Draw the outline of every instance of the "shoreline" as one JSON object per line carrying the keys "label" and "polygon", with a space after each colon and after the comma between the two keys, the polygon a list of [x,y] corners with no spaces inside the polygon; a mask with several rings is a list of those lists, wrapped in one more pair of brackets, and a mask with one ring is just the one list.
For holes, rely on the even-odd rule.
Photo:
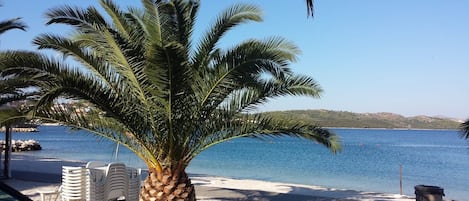
{"label": "shoreline", "polygon": [[[360,129],[379,130],[442,130],[457,131],[460,129],[454,128],[411,128],[397,127],[393,128],[379,127],[324,127],[322,128],[331,129]],[[64,125],[57,123],[41,123],[43,124],[39,124],[39,126],[64,126]]]}
{"label": "shoreline", "polygon": [[[318,186],[265,181],[249,179],[238,179],[207,175],[198,175],[188,173],[196,189],[197,200],[253,200],[278,201],[282,200],[289,201],[309,201],[316,200],[320,201],[333,200],[343,200],[396,201],[406,201],[415,200],[414,196],[403,196],[395,194],[359,191],[348,189],[343,189],[329,188]],[[85,164],[85,162],[79,161],[70,161],[54,158],[40,158],[32,156],[18,155],[13,155],[11,161],[12,179],[6,179],[1,181],[19,191],[34,200],[40,200],[38,191],[48,191],[57,189],[60,184],[61,178],[61,170],[62,166],[80,166]]]}
{"label": "shoreline", "polygon": [[458,131],[458,129],[446,128],[396,128],[379,128],[369,127],[365,128],[355,127],[325,127],[323,128],[330,129],[347,129],[366,130],[403,130],[420,131],[418,130],[427,131],[433,131],[431,130],[440,131]]}

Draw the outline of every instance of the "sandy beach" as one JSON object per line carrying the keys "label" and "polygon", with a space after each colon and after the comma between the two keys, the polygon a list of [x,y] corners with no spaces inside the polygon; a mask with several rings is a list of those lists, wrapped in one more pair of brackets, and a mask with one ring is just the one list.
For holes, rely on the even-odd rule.
{"label": "sandy beach", "polygon": [[[347,189],[338,189],[315,186],[293,184],[244,179],[237,179],[203,175],[190,175],[192,181],[195,185],[198,200],[211,201],[259,200],[260,201],[327,201],[350,200],[383,201],[408,201],[415,200],[414,196],[403,196],[383,193],[358,191]],[[37,158],[29,156],[13,155],[11,163],[12,179],[1,180],[6,184],[16,189],[33,200],[41,200],[38,191],[49,191],[57,189],[60,184],[61,178],[61,170],[62,166],[79,166],[84,165],[84,162],[76,161],[68,161],[51,158]]]}

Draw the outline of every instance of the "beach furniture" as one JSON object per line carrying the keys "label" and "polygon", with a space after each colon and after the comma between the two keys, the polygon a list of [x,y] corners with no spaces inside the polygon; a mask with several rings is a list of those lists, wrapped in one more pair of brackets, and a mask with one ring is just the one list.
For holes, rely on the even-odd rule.
{"label": "beach furniture", "polygon": [[60,185],[57,189],[48,191],[38,191],[38,192],[40,195],[41,201],[58,201],[60,196],[61,191],[61,187]]}
{"label": "beach furniture", "polygon": [[100,170],[99,167],[102,167],[100,166],[98,167],[89,168],[87,169],[88,173],[88,183],[86,195],[87,199],[85,200],[90,201],[95,201],[104,200],[105,179],[105,174],[104,170]]}
{"label": "beach furniture", "polygon": [[445,196],[443,188],[436,186],[422,185],[418,185],[414,187],[416,196],[416,201],[443,201],[443,196]]}
{"label": "beach furniture", "polygon": [[86,195],[87,201],[93,201],[104,200],[105,171],[98,168],[103,167],[107,165],[105,162],[99,161],[90,161],[86,164],[85,168],[87,168],[88,178],[87,189]]}
{"label": "beach furniture", "polygon": [[95,161],[95,163],[87,165],[88,177],[88,185],[86,193],[87,201],[91,201],[114,200],[118,199],[123,198],[127,201],[138,201],[140,188],[140,184],[141,180],[140,171],[134,168],[127,167],[122,163],[113,163],[105,164],[105,166],[99,165]]}
{"label": "beach furniture", "polygon": [[141,183],[141,170],[129,167],[127,167],[128,183],[128,197],[126,197],[126,200],[137,201],[139,200],[139,195]]}
{"label": "beach furniture", "polygon": [[49,191],[38,191],[42,201],[58,201],[60,196],[62,201],[99,201],[125,199],[127,201],[138,201],[141,184],[141,170],[125,166],[125,164],[116,162],[107,164],[107,163],[99,161],[90,161],[84,167],[64,166],[62,168],[62,184],[57,190]]}
{"label": "beach furniture", "polygon": [[107,163],[102,161],[90,161],[86,164],[85,168],[91,168],[102,167],[107,165]]}
{"label": "beach furniture", "polygon": [[63,201],[77,201],[86,200],[87,182],[87,173],[86,168],[82,167],[66,166],[62,166],[62,181],[60,194]]}
{"label": "beach furniture", "polygon": [[122,163],[110,163],[107,167],[106,171],[106,175],[105,192],[104,190],[105,196],[105,200],[114,200],[123,197],[127,198],[128,196],[128,180],[127,171],[125,165]]}

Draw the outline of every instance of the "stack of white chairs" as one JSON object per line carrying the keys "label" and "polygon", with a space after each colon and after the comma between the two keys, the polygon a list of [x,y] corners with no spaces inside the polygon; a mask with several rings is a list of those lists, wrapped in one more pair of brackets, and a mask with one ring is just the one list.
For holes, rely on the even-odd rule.
{"label": "stack of white chairs", "polygon": [[121,163],[111,163],[107,165],[106,171],[106,175],[105,190],[104,189],[105,196],[105,200],[114,200],[123,197],[127,198],[128,196],[128,189],[129,191],[128,182],[128,177],[125,164]]}
{"label": "stack of white chairs", "polygon": [[105,178],[105,171],[98,169],[104,167],[108,164],[100,161],[91,161],[86,164],[87,173],[88,173],[87,189],[88,189],[86,193],[87,201],[99,201],[104,200]]}
{"label": "stack of white chairs", "polygon": [[102,161],[89,161],[86,165],[85,167],[88,168],[95,168],[102,167],[108,165],[104,162]]}
{"label": "stack of white chairs", "polygon": [[[55,194],[61,193],[62,201],[97,201],[116,200],[124,198],[127,201],[138,201],[141,183],[141,171],[134,168],[126,167],[125,164],[116,162],[107,164],[103,162],[95,161],[89,161],[85,167],[62,166],[62,184],[59,191],[54,191]],[[53,193],[45,192],[40,192],[42,197]]]}
{"label": "stack of white chairs", "polygon": [[134,168],[127,167],[122,163],[116,163],[116,162],[107,164],[103,162],[93,161],[88,163],[86,167],[88,172],[88,182],[87,201],[114,200],[120,198],[125,198],[126,201],[138,201],[139,199],[140,183],[141,179],[140,171]]}
{"label": "stack of white chairs", "polygon": [[63,201],[82,201],[86,200],[87,177],[86,168],[82,167],[62,166],[62,175],[61,196]]}
{"label": "stack of white chairs", "polygon": [[128,183],[128,197],[126,197],[126,201],[138,201],[139,199],[139,195],[141,183],[141,171],[137,169],[129,167],[127,167]]}

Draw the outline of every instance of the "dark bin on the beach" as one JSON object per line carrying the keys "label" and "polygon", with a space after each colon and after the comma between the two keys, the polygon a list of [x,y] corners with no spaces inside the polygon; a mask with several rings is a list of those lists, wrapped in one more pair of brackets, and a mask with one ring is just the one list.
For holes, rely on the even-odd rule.
{"label": "dark bin on the beach", "polygon": [[444,189],[440,187],[436,186],[418,185],[414,187],[415,189],[416,201],[443,201],[444,191]]}

